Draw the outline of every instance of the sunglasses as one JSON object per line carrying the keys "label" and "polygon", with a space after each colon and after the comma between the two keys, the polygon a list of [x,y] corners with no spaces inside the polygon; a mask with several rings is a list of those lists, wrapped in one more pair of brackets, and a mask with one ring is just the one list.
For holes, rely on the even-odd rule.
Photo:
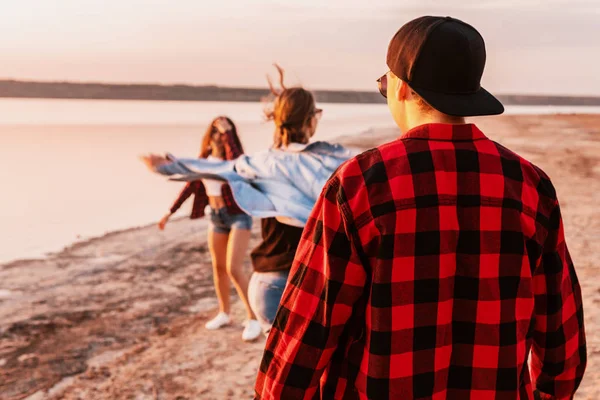
{"label": "sunglasses", "polygon": [[385,98],[387,98],[387,75],[389,71],[383,75],[379,78],[377,79],[377,83],[378,89],[381,95]]}
{"label": "sunglasses", "polygon": [[321,109],[317,108],[313,110],[313,115],[318,119],[320,119],[321,118],[323,113],[323,109]]}

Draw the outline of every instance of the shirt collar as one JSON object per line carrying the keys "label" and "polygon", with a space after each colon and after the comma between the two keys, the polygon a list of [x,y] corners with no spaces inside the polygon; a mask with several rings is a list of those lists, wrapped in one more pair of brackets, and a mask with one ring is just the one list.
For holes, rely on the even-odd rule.
{"label": "shirt collar", "polygon": [[401,135],[400,139],[423,139],[430,140],[453,141],[472,141],[476,140],[487,139],[483,132],[477,128],[474,124],[450,124],[432,123],[430,124],[426,124],[416,127]]}
{"label": "shirt collar", "polygon": [[293,142],[284,147],[281,148],[282,151],[291,152],[301,152],[305,150],[308,145],[309,144],[304,144]]}

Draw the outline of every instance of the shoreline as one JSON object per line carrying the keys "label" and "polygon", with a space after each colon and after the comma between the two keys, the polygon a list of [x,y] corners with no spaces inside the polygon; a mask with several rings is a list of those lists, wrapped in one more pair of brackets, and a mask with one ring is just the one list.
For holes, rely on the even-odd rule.
{"label": "shoreline", "polygon": [[[162,233],[153,224],[113,232],[68,246],[44,259],[15,261],[0,266],[0,389],[4,400],[30,400],[143,398],[196,399],[251,398],[256,374],[264,345],[264,338],[249,344],[241,341],[243,307],[237,299],[232,302],[233,325],[216,333],[204,330],[204,323],[214,315],[217,305],[212,282],[212,268],[206,242],[206,222],[184,218],[172,221]],[[526,116],[491,117],[473,120],[487,135],[541,167],[554,181],[561,203],[567,240],[583,292],[588,346],[588,366],[583,382],[575,398],[579,400],[600,399],[600,282],[597,278],[600,250],[600,220],[597,209],[600,199],[600,115]],[[346,145],[365,149],[396,138],[397,129],[373,129],[366,138],[357,134],[337,139]],[[250,248],[260,242],[260,224],[254,223]],[[250,274],[250,261],[245,258],[245,269]]]}
{"label": "shoreline", "polygon": [[[0,270],[5,269],[18,267],[22,263],[47,261],[53,258],[58,258],[66,255],[81,248],[87,247],[112,238],[119,235],[139,232],[150,229],[156,226],[157,223],[149,223],[146,224],[108,231],[98,236],[86,237],[80,239],[69,243],[56,250],[42,251],[42,255],[38,257],[18,258],[6,261],[0,261]],[[177,221],[186,220],[187,216],[179,216],[170,220],[170,223],[176,223]]]}

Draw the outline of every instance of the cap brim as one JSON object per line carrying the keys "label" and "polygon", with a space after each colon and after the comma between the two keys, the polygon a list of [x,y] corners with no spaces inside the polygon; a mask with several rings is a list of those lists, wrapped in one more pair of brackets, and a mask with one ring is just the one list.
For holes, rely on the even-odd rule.
{"label": "cap brim", "polygon": [[504,113],[504,107],[501,102],[485,89],[481,87],[476,93],[464,94],[445,94],[410,86],[411,88],[425,100],[429,104],[437,110],[447,115],[463,117],[493,115],[498,115]]}

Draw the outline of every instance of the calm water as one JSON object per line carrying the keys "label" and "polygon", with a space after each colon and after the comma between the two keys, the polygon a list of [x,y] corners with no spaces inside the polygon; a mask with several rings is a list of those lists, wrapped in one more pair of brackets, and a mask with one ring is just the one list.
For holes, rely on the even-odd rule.
{"label": "calm water", "polygon": [[[0,177],[3,187],[0,203],[0,262],[18,258],[38,257],[46,252],[58,250],[67,244],[111,231],[155,222],[166,212],[182,185],[149,173],[137,159],[141,153],[169,151],[176,155],[193,157],[197,155],[201,136],[210,120],[217,115],[226,114],[235,121],[247,152],[251,153],[267,147],[272,139],[272,124],[262,121],[262,105],[258,103],[97,101],[63,100],[24,100],[0,99]],[[324,112],[316,138],[328,139],[347,134],[357,134],[370,128],[393,126],[386,105],[351,105],[323,104]],[[600,108],[508,108],[508,113],[600,112]],[[189,204],[180,211],[180,216],[189,211]]]}

